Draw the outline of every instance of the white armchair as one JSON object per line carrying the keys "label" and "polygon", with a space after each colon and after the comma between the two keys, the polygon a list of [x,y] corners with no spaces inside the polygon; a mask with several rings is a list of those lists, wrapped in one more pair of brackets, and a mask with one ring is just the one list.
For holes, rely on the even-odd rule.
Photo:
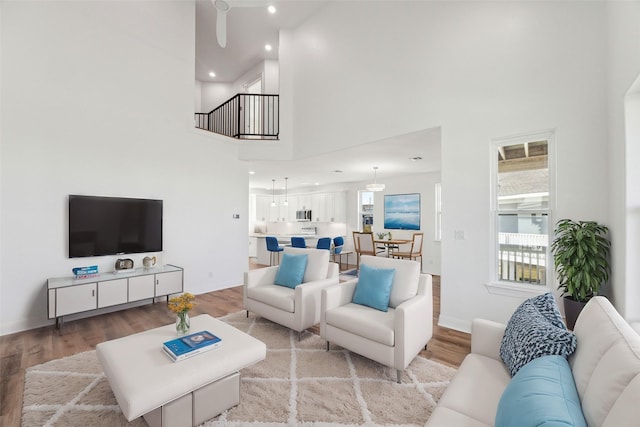
{"label": "white armchair", "polygon": [[245,273],[243,302],[247,313],[251,312],[294,330],[298,332],[300,337],[301,332],[320,322],[321,293],[322,289],[339,283],[338,274],[338,264],[329,261],[331,251],[306,248],[285,247],[284,254],[308,254],[307,263],[302,284],[292,288],[276,285],[274,283],[279,266],[251,270]]}
{"label": "white armchair", "polygon": [[397,381],[401,383],[401,374],[432,337],[433,329],[432,275],[420,274],[420,262],[372,256],[361,256],[361,265],[387,269],[394,268],[395,273],[387,312],[378,310],[352,302],[358,279],[323,289],[320,328],[321,335],[327,342],[327,350],[332,342],[349,350],[397,370]]}

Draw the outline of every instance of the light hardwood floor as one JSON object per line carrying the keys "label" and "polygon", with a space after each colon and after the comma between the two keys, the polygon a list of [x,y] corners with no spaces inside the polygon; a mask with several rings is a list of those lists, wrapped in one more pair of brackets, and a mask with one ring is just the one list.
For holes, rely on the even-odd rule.
{"label": "light hardwood floor", "polygon": [[[5,427],[20,426],[24,378],[25,368],[55,359],[94,349],[98,343],[175,322],[175,315],[169,311],[164,303],[157,303],[65,323],[62,330],[57,330],[54,325],[0,337],[0,372],[1,376],[0,393],[0,425]],[[421,352],[422,356],[457,368],[470,349],[470,335],[437,326],[437,320],[440,309],[440,278],[434,275],[434,334],[428,345],[428,349]],[[216,317],[243,310],[242,287],[239,286],[196,296],[196,306],[190,315],[207,314]],[[253,264],[251,268],[262,267]]]}

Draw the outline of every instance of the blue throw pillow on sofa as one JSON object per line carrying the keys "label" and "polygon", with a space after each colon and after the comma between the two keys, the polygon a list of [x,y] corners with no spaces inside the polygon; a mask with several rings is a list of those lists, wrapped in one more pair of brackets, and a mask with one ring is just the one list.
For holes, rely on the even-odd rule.
{"label": "blue throw pillow on sofa", "polygon": [[388,269],[376,268],[363,264],[360,268],[358,280],[352,301],[354,303],[367,306],[387,313],[393,281],[395,274],[395,269]]}
{"label": "blue throw pillow on sofa", "polygon": [[575,351],[577,342],[574,334],[566,329],[552,293],[548,292],[525,301],[516,309],[508,323],[501,344],[500,355],[512,376],[516,374],[521,367],[536,358],[547,355],[558,355],[567,357]]}
{"label": "blue throw pillow on sofa", "polygon": [[297,255],[285,253],[282,258],[281,263],[278,269],[274,284],[294,288],[302,283],[306,268],[308,255],[302,254]]}
{"label": "blue throw pillow on sofa", "polygon": [[581,408],[581,403],[576,388],[572,372],[566,359],[561,356],[543,356],[532,361],[520,369],[510,382],[503,393],[499,402],[496,414],[495,427],[567,427],[571,426],[580,427],[587,427]]}

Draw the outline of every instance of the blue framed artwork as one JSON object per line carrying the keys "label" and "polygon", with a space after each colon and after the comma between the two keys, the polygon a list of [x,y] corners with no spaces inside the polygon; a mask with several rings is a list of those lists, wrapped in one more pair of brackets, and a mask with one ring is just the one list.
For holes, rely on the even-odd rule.
{"label": "blue framed artwork", "polygon": [[419,193],[406,194],[384,195],[384,229],[415,230],[420,230],[420,219],[421,215],[420,196]]}

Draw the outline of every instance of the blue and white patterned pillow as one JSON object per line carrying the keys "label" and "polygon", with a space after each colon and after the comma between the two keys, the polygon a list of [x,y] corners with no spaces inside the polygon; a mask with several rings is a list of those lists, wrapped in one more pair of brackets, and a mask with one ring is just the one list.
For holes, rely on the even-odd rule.
{"label": "blue and white patterned pillow", "polygon": [[552,293],[546,293],[525,301],[516,309],[508,323],[501,344],[500,355],[512,376],[516,374],[520,368],[535,358],[547,355],[558,355],[567,357],[575,351],[577,343],[575,335],[566,329]]}

